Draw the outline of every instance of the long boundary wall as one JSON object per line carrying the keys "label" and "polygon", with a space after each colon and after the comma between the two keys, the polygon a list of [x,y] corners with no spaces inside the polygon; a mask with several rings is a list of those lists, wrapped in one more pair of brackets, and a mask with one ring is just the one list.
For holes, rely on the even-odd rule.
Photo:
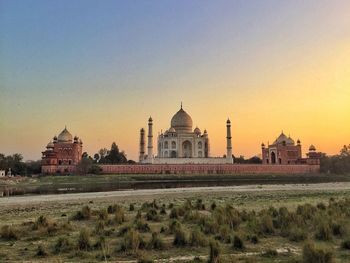
{"label": "long boundary wall", "polygon": [[251,164],[136,164],[134,165],[99,165],[102,169],[102,173],[109,174],[296,174],[319,173],[319,165],[273,165]]}

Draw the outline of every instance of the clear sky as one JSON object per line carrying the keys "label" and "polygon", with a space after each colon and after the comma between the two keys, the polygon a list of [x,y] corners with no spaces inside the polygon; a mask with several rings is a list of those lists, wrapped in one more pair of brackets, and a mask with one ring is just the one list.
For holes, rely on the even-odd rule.
{"label": "clear sky", "polygon": [[155,133],[169,128],[171,119],[183,100],[184,108],[192,117],[195,126],[208,130],[212,155],[219,156],[225,153],[225,120],[231,117],[234,154],[248,157],[260,153],[260,142],[272,142],[282,130],[302,142],[304,153],[310,144],[315,144],[318,150],[333,154],[350,141],[350,1],[325,0],[255,1],[215,0],[132,0],[128,1],[52,0],[0,0],[0,152],[8,154],[19,152],[27,159],[39,159],[47,143],[66,126],[71,133],[82,137],[85,151],[92,155],[103,147],[109,147],[114,140],[133,160],[137,158],[140,127],[146,127],[149,115],[153,116]]}

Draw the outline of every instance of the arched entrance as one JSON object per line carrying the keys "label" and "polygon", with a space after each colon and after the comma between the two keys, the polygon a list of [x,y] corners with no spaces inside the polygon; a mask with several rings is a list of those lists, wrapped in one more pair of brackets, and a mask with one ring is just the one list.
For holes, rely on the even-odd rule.
{"label": "arched entrance", "polygon": [[276,164],[276,154],[273,152],[271,152],[271,162],[272,164]]}
{"label": "arched entrance", "polygon": [[183,157],[188,158],[192,157],[192,145],[190,141],[186,140],[187,141],[184,141],[182,145],[182,149]]}
{"label": "arched entrance", "polygon": [[171,156],[169,157],[173,158],[176,158],[176,151],[171,151]]}

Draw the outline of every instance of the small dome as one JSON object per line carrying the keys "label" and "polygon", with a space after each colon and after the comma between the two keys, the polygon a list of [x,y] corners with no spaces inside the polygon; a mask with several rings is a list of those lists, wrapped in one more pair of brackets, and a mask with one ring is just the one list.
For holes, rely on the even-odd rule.
{"label": "small dome", "polygon": [[310,145],[309,150],[310,151],[316,151],[316,147],[314,145]]}
{"label": "small dome", "polygon": [[52,141],[51,141],[47,144],[46,148],[49,149],[53,149],[54,147],[54,145]]}
{"label": "small dome", "polygon": [[194,129],[194,133],[198,135],[202,134],[201,133],[201,130],[197,127]]}
{"label": "small dome", "polygon": [[152,117],[149,117],[148,121],[151,122],[153,121]]}
{"label": "small dome", "polygon": [[182,108],[172,117],[171,122],[171,127],[172,127],[178,132],[182,132],[180,131],[187,132],[191,132],[192,130],[192,119],[189,114],[186,113]]}
{"label": "small dome", "polygon": [[57,136],[54,136],[53,139],[54,142],[58,141],[57,140]]}
{"label": "small dome", "polygon": [[230,119],[227,119],[227,124],[230,124],[231,123]]}
{"label": "small dome", "polygon": [[205,128],[204,133],[205,134],[207,134],[207,130]]}
{"label": "small dome", "polygon": [[59,135],[58,138],[58,142],[63,142],[67,143],[72,142],[73,137],[69,131],[65,128]]}
{"label": "small dome", "polygon": [[177,131],[173,128],[175,127],[171,127],[168,131],[168,132],[175,133]]}
{"label": "small dome", "polygon": [[265,146],[264,142],[263,144],[262,142],[261,147],[264,148]]}
{"label": "small dome", "polygon": [[78,141],[76,140],[80,139],[76,136],[74,136],[74,141]]}
{"label": "small dome", "polygon": [[294,145],[295,143],[293,139],[289,136],[286,143],[289,145]]}

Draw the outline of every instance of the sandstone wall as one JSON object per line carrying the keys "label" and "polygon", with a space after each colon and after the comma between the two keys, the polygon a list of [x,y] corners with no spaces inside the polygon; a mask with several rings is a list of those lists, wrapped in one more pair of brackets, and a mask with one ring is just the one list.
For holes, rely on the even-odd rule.
{"label": "sandstone wall", "polygon": [[102,173],[125,174],[197,174],[294,174],[317,173],[319,172],[319,165],[272,165],[250,164],[179,164],[137,164],[133,165],[101,165]]}

